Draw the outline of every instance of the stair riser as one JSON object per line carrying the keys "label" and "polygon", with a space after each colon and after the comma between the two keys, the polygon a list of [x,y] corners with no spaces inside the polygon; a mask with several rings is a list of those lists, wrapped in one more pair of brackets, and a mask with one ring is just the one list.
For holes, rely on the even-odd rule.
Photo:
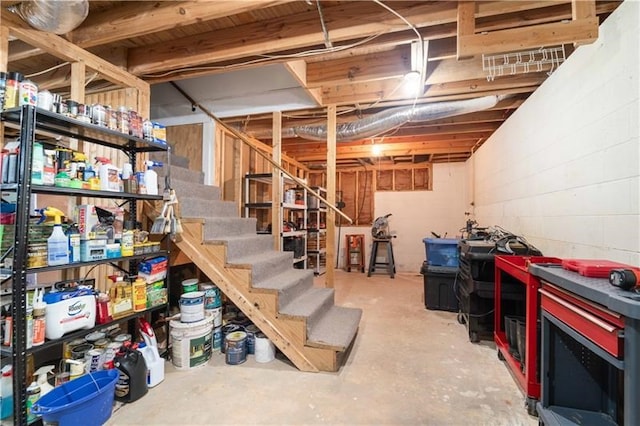
{"label": "stair riser", "polygon": [[294,299],[306,291],[313,286],[313,272],[309,271],[310,273],[296,280],[296,284],[283,290],[279,292],[278,301],[279,309],[286,305]]}
{"label": "stair riser", "polygon": [[293,253],[287,252],[285,256],[278,256],[267,261],[256,263],[252,265],[252,277],[270,278],[283,272],[291,268],[293,263]]}
{"label": "stair riser", "polygon": [[232,263],[235,259],[264,252],[273,251],[275,252],[273,245],[273,238],[269,235],[256,235],[250,238],[243,238],[241,241],[234,239],[226,241],[227,251],[227,262]]}
{"label": "stair riser", "polygon": [[[177,167],[171,166],[171,178],[194,183],[203,184],[204,180],[204,173],[196,171],[192,171],[188,169],[181,167]],[[164,177],[167,173],[167,167],[163,167],[161,168],[155,169],[158,175],[159,181],[164,181]]]}
{"label": "stair riser", "polygon": [[183,197],[179,199],[181,213],[182,217],[190,218],[215,217],[238,217],[236,203],[211,200],[204,200],[190,197],[188,198]]}
{"label": "stair riser", "polygon": [[185,181],[171,177],[171,186],[176,192],[178,198],[184,197],[199,198],[207,200],[220,200],[220,188],[213,186],[196,184],[196,183],[189,181]]}
{"label": "stair riser", "polygon": [[307,317],[306,321],[307,331],[308,335],[310,331],[316,324],[320,319],[335,303],[335,294],[333,290],[317,308],[314,312]]}
{"label": "stair riser", "polygon": [[204,234],[203,236],[205,241],[209,241],[223,238],[229,236],[235,236],[249,234],[256,234],[256,226],[257,220],[254,218],[241,218],[234,217],[230,218],[205,219]]}

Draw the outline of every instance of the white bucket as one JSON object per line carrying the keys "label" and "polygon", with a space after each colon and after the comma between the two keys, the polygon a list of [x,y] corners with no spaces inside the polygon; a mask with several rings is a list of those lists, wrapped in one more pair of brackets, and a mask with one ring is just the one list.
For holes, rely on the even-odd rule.
{"label": "white bucket", "polygon": [[181,322],[190,323],[203,320],[205,316],[204,305],[204,292],[198,291],[182,294],[179,301]]}
{"label": "white bucket", "polygon": [[172,342],[172,364],[179,370],[185,370],[204,365],[208,362],[211,356],[212,346],[213,317],[208,316],[204,319],[197,322],[186,323],[175,320],[170,320],[170,335]]}
{"label": "white bucket", "polygon": [[[219,308],[209,309],[205,309],[205,311],[206,315],[210,315],[213,316],[213,323],[215,328],[223,326],[222,325],[222,309],[220,306]],[[205,298],[206,300],[206,295]]]}
{"label": "white bucket", "polygon": [[273,343],[262,333],[256,333],[255,338],[255,361],[259,363],[267,363],[273,361],[275,357],[275,347]]}

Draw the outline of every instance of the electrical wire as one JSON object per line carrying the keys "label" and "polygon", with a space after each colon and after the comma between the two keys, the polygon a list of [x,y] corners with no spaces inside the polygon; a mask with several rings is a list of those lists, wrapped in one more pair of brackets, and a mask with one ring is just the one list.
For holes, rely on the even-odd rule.
{"label": "electrical wire", "polygon": [[328,30],[326,26],[320,2],[320,0],[316,0],[317,9],[319,14],[321,26],[325,40],[325,47],[330,48],[334,47],[333,46],[331,40],[330,41]]}
{"label": "electrical wire", "polygon": [[221,70],[233,69],[240,67],[268,62],[273,60],[297,58],[301,58],[323,54],[338,52],[356,47],[369,42],[382,35],[384,33],[379,33],[361,40],[352,44],[329,48],[313,49],[292,54],[272,55],[265,54],[257,55],[260,58],[228,65],[212,66],[200,66],[188,67],[172,70],[162,73],[157,73],[143,74],[144,77],[153,78],[159,78],[183,72],[194,71]]}
{"label": "electrical wire", "polygon": [[42,75],[43,74],[47,73],[56,69],[66,66],[70,64],[70,62],[64,62],[57,65],[51,67],[42,71],[26,75],[25,76],[26,78],[30,78]]}

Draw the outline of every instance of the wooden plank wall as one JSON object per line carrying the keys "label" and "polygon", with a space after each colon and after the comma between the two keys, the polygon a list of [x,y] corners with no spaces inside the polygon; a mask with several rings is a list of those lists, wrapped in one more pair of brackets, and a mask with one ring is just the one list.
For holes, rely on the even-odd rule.
{"label": "wooden plank wall", "polygon": [[186,157],[189,161],[189,169],[195,171],[203,171],[202,165],[203,151],[203,125],[199,123],[193,124],[169,126],[166,128],[167,140],[172,148],[172,154],[177,156]]}

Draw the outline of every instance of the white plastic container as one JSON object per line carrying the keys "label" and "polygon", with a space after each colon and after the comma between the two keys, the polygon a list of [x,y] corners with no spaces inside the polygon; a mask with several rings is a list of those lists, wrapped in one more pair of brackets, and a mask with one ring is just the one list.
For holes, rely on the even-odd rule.
{"label": "white plastic container", "polygon": [[110,163],[103,163],[99,166],[100,189],[104,191],[109,191],[120,192],[120,185],[119,168]]}
{"label": "white plastic container", "polygon": [[181,370],[187,370],[206,365],[211,356],[212,348],[213,319],[210,315],[201,321],[190,323],[185,323],[178,320],[170,320],[170,333],[172,352],[172,362],[176,369]]}
{"label": "white plastic container", "polygon": [[144,343],[140,343],[138,349],[142,354],[145,360],[147,367],[147,383],[148,387],[154,387],[164,380],[165,372],[165,363],[164,359],[160,357],[156,347],[147,345]]}
{"label": "white plastic container", "polygon": [[146,188],[147,194],[152,195],[158,195],[159,190],[158,189],[158,175],[153,169],[151,165],[147,165],[147,169],[144,173],[144,183]]}
{"label": "white plastic container", "polygon": [[51,234],[47,241],[47,264],[50,266],[64,265],[69,263],[69,241],[68,237],[64,232],[60,223],[59,217],[56,217],[56,221]]}
{"label": "white plastic container", "polygon": [[79,289],[74,291],[69,291],[49,292],[44,295],[44,300],[47,304],[47,309],[45,335],[47,339],[58,339],[68,332],[80,329],[88,329],[94,327],[96,316],[96,298],[91,289]]}

